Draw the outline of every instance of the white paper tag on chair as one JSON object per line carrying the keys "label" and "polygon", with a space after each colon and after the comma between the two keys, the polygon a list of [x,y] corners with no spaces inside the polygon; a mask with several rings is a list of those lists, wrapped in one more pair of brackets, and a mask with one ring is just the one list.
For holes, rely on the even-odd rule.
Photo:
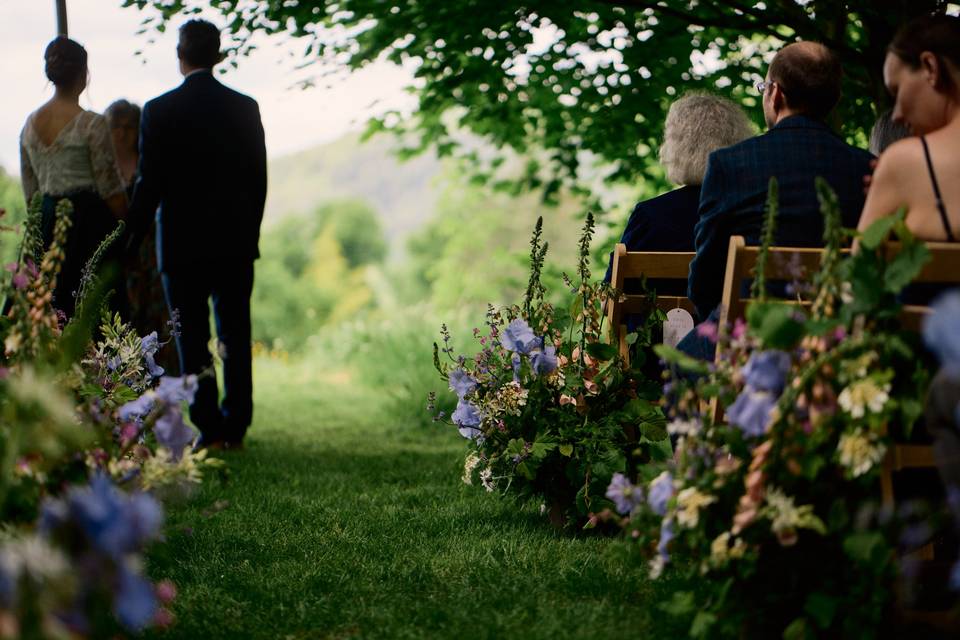
{"label": "white paper tag on chair", "polygon": [[667,318],[663,325],[663,343],[670,347],[676,347],[679,342],[694,328],[694,321],[690,313],[684,309],[680,308],[674,308],[667,312]]}

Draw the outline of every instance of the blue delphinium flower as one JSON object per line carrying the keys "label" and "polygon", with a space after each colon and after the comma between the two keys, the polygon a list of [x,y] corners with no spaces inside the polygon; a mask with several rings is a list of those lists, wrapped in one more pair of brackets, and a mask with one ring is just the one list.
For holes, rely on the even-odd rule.
{"label": "blue delphinium flower", "polygon": [[511,357],[511,362],[513,377],[513,382],[519,384],[520,380],[521,365],[522,363],[520,355],[521,354],[514,352]]}
{"label": "blue delphinium flower", "polygon": [[156,390],[156,394],[158,398],[167,403],[172,404],[183,402],[192,403],[198,386],[196,374],[178,377],[166,377],[162,378],[159,385]]}
{"label": "blue delphinium flower", "polygon": [[665,516],[667,509],[667,504],[674,492],[672,477],[668,471],[664,471],[653,480],[650,484],[647,502],[651,509],[655,513],[660,516]]}
{"label": "blue delphinium flower", "polygon": [[932,306],[932,313],[925,320],[923,326],[923,337],[926,344],[937,356],[943,366],[952,377],[960,377],[960,290],[952,290],[937,297]]}
{"label": "blue delphinium flower", "polygon": [[150,624],[157,612],[158,603],[153,585],[141,576],[129,570],[125,565],[121,565],[118,573],[114,601],[114,610],[117,618],[126,629],[133,631],[140,631]]}
{"label": "blue delphinium flower", "polygon": [[164,375],[164,369],[157,365],[154,358],[160,347],[158,336],[156,330],[141,339],[141,352],[147,365],[148,372],[153,378],[158,378]]}
{"label": "blue delphinium flower", "polygon": [[153,392],[147,392],[135,400],[126,403],[118,409],[118,416],[120,420],[125,422],[142,420],[154,408],[156,401]]}
{"label": "blue delphinium flower", "polygon": [[605,494],[607,498],[614,502],[616,510],[622,515],[626,515],[643,502],[643,493],[641,488],[633,485],[625,475],[618,472],[613,475],[611,482]]}
{"label": "blue delphinium flower", "polygon": [[479,410],[471,403],[461,399],[458,403],[457,407],[451,417],[452,421],[459,427],[459,431],[462,436],[469,439],[474,439],[482,434],[479,428],[482,417]]}
{"label": "blue delphinium flower", "polygon": [[184,422],[182,412],[179,406],[171,405],[157,421],[154,426],[154,432],[158,443],[170,451],[172,459],[177,462],[182,456],[184,448],[193,442],[196,436],[195,430]]}
{"label": "blue delphinium flower", "polygon": [[752,354],[748,362],[741,370],[745,378],[746,385],[757,391],[766,391],[778,396],[782,393],[790,367],[791,362],[788,354],[782,351],[769,350]]}
{"label": "blue delphinium flower", "polygon": [[558,367],[558,360],[555,347],[551,345],[534,351],[530,354],[530,358],[533,371],[538,375],[547,375],[553,372]]}
{"label": "blue delphinium flower", "polygon": [[777,399],[772,393],[765,391],[755,391],[748,387],[746,387],[727,410],[727,415],[730,423],[740,428],[746,436],[755,437],[764,435],[768,428],[772,411],[776,405]]}
{"label": "blue delphinium flower", "polygon": [[668,547],[675,535],[672,518],[666,518],[662,520],[661,525],[660,536],[657,548],[659,554],[663,559],[665,561],[669,560]]}
{"label": "blue delphinium flower", "polygon": [[460,368],[456,368],[448,374],[449,388],[456,393],[459,399],[463,399],[477,388],[477,381],[464,370]]}
{"label": "blue delphinium flower", "polygon": [[526,353],[537,344],[538,339],[531,328],[523,319],[517,318],[508,325],[501,336],[501,344],[509,351],[513,352]]}
{"label": "blue delphinium flower", "polygon": [[77,487],[69,490],[63,501],[52,501],[45,504],[41,521],[41,531],[47,533],[73,522],[78,526],[94,550],[107,556],[119,559],[142,548],[143,544],[157,535],[163,518],[159,503],[149,494],[141,493],[127,494],[117,489],[105,474],[97,474],[91,481],[89,487]]}

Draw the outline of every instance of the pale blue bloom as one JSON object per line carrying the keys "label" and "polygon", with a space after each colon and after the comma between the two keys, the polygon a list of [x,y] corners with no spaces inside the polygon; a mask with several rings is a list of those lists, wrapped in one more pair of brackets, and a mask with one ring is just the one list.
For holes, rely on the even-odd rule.
{"label": "pale blue bloom", "polygon": [[459,431],[462,436],[469,439],[474,439],[482,434],[479,428],[482,417],[479,410],[471,403],[461,399],[458,403],[457,407],[451,417],[452,421],[459,427]]}
{"label": "pale blue bloom", "polygon": [[667,509],[667,505],[674,492],[672,477],[668,471],[664,471],[653,480],[650,485],[647,502],[653,512],[660,516],[665,516]]}
{"label": "pale blue bloom", "polygon": [[745,378],[746,385],[757,391],[766,391],[778,396],[782,393],[790,367],[791,362],[788,354],[782,351],[769,350],[752,354],[748,362],[741,370]]}
{"label": "pale blue bloom", "polygon": [[926,344],[937,356],[944,368],[954,377],[960,376],[960,288],[940,295],[934,302],[932,306],[932,312],[925,320],[923,326],[923,337]]}
{"label": "pale blue bloom", "polygon": [[755,391],[748,387],[746,387],[727,410],[727,415],[730,423],[740,428],[747,437],[758,437],[766,434],[770,421],[771,413],[776,405],[777,400],[772,393],[764,391]]}
{"label": "pale blue bloom", "polygon": [[622,515],[626,515],[643,502],[643,493],[641,488],[632,484],[624,474],[618,472],[613,475],[611,482],[605,494],[607,498],[614,502],[617,512]]}
{"label": "pale blue bloom", "polygon": [[530,358],[533,371],[538,375],[547,375],[555,371],[558,365],[558,360],[555,347],[551,345],[534,351],[530,354]]}
{"label": "pale blue bloom", "polygon": [[184,422],[182,412],[179,406],[171,405],[157,421],[154,426],[154,432],[158,443],[170,451],[172,459],[177,462],[182,456],[184,448],[193,442],[196,436],[195,430]]}
{"label": "pale blue bloom", "polygon": [[156,391],[157,397],[167,403],[172,404],[183,402],[192,403],[198,386],[196,374],[178,377],[166,377],[162,378]]}
{"label": "pale blue bloom", "polygon": [[672,518],[666,518],[661,521],[660,537],[657,548],[659,554],[663,559],[665,561],[669,560],[668,546],[675,536]]}
{"label": "pale blue bloom", "polygon": [[155,360],[155,356],[160,347],[158,336],[156,330],[141,339],[141,352],[146,363],[149,374],[156,379],[164,375],[164,369],[156,364]]}
{"label": "pale blue bloom", "polygon": [[501,336],[501,344],[509,351],[522,353],[526,353],[537,344],[538,339],[531,328],[523,319],[517,318],[508,325]]}
{"label": "pale blue bloom", "polygon": [[456,368],[448,374],[449,388],[456,393],[459,399],[463,399],[477,388],[477,381],[464,370],[460,368]]}
{"label": "pale blue bloom", "polygon": [[114,597],[114,610],[117,618],[125,628],[131,631],[140,631],[149,625],[156,615],[158,604],[153,585],[141,576],[132,572],[125,566],[121,564]]}
{"label": "pale blue bloom", "polygon": [[118,409],[118,416],[121,421],[127,422],[137,420],[142,420],[153,408],[155,404],[155,399],[152,392],[147,392],[135,400],[126,403]]}
{"label": "pale blue bloom", "polygon": [[513,380],[516,384],[520,382],[521,360],[519,353],[514,352],[511,357],[511,363],[513,375]]}

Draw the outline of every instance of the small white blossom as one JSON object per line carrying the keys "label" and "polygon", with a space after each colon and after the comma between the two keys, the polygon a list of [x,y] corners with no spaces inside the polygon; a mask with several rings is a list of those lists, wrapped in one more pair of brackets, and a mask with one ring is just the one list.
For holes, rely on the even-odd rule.
{"label": "small white blossom", "polygon": [[689,528],[694,528],[699,524],[699,510],[718,500],[713,496],[699,492],[695,487],[689,487],[679,492],[677,496],[677,522],[682,526]]}
{"label": "small white blossom", "polygon": [[677,418],[670,422],[667,426],[667,431],[669,435],[684,436],[695,436],[701,431],[701,425],[700,421],[695,419],[685,420]]}
{"label": "small white blossom", "polygon": [[859,419],[865,416],[867,409],[873,413],[880,413],[888,401],[891,387],[889,383],[880,386],[873,378],[866,378],[851,384],[842,391],[838,398],[838,402],[842,408],[854,418]]}
{"label": "small white blossom", "polygon": [[495,488],[495,483],[493,477],[493,472],[489,467],[480,472],[479,477],[482,485],[484,489],[488,492],[493,492]]}
{"label": "small white blossom", "polygon": [[666,558],[662,555],[658,554],[650,561],[649,570],[649,575],[651,579],[658,579],[662,574],[666,564]]}
{"label": "small white blossom", "polygon": [[481,461],[479,456],[473,453],[471,453],[466,457],[463,470],[462,481],[468,485],[473,485],[472,478],[473,472]]}
{"label": "small white blossom", "polygon": [[857,429],[852,433],[845,433],[841,437],[837,448],[841,465],[848,469],[853,477],[858,477],[868,472],[876,465],[882,461],[886,453],[886,446],[878,441],[876,436],[861,429]]}

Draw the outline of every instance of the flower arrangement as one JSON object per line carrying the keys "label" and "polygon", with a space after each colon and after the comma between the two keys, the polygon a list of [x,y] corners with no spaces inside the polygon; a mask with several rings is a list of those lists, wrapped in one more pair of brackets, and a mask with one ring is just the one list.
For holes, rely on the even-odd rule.
{"label": "flower arrangement", "polygon": [[[638,487],[621,478],[608,487],[617,507],[605,517],[620,523],[639,546],[651,575],[657,579],[672,562],[691,584],[662,607],[689,620],[691,637],[865,637],[878,628],[892,601],[897,549],[910,544],[911,530],[899,526],[897,516],[879,507],[881,462],[896,437],[905,437],[920,414],[928,375],[913,342],[896,327],[897,293],[917,274],[929,255],[924,246],[910,236],[900,217],[871,228],[860,238],[861,252],[843,261],[839,252],[843,237],[836,200],[824,181],[816,185],[824,213],[826,249],[810,308],[767,299],[761,258],[754,290],[759,299],[748,308],[747,321],[720,335],[718,364],[698,362],[664,346],[656,348],[672,369],[665,391],[670,408],[667,429],[677,440],[675,458],[655,479]],[[903,244],[903,252],[887,262],[877,249],[894,229]],[[777,204],[774,196],[768,208],[766,247],[772,240]],[[847,294],[872,286],[870,304]]]}
{"label": "flower arrangement", "polygon": [[[538,220],[531,242],[531,271],[523,303],[498,310],[490,306],[486,318],[486,331],[473,330],[481,350],[472,357],[454,356],[446,326],[443,330],[443,346],[434,345],[434,364],[459,402],[449,420],[470,443],[464,464],[463,481],[491,492],[511,493],[543,503],[555,525],[586,521],[586,527],[597,524],[591,516],[613,505],[604,492],[615,473],[634,476],[643,464],[669,455],[664,416],[657,404],[659,386],[624,364],[616,349],[603,339],[603,306],[615,294],[606,283],[590,283],[589,248],[594,229],[593,216],[588,216],[581,237],[577,284],[564,276],[574,300],[558,305],[549,303],[540,277],[548,247],[542,240],[542,220]],[[634,347],[650,348],[650,326],[645,326]]]}
{"label": "flower arrangement", "polygon": [[[109,244],[116,241],[120,230],[107,237],[84,270],[74,317],[69,322],[53,307],[52,294],[64,257],[64,245],[73,210],[67,199],[57,205],[53,242],[40,257],[39,198],[30,207],[19,261],[7,267],[10,277],[0,288],[10,311],[0,322],[4,353],[0,377],[0,521],[4,526],[0,541],[0,637],[114,637],[123,632],[170,624],[173,618],[165,607],[177,592],[170,582],[151,583],[142,573],[142,551],[159,537],[163,516],[159,499],[181,494],[202,480],[204,471],[218,467],[221,463],[191,449],[195,431],[183,421],[183,403],[192,400],[197,377],[169,378],[153,359],[160,344],[157,333],[141,338],[118,317],[105,314],[95,340],[91,340],[92,319],[99,315],[107,292],[97,278],[99,262]],[[179,330],[174,317],[170,334]]]}

